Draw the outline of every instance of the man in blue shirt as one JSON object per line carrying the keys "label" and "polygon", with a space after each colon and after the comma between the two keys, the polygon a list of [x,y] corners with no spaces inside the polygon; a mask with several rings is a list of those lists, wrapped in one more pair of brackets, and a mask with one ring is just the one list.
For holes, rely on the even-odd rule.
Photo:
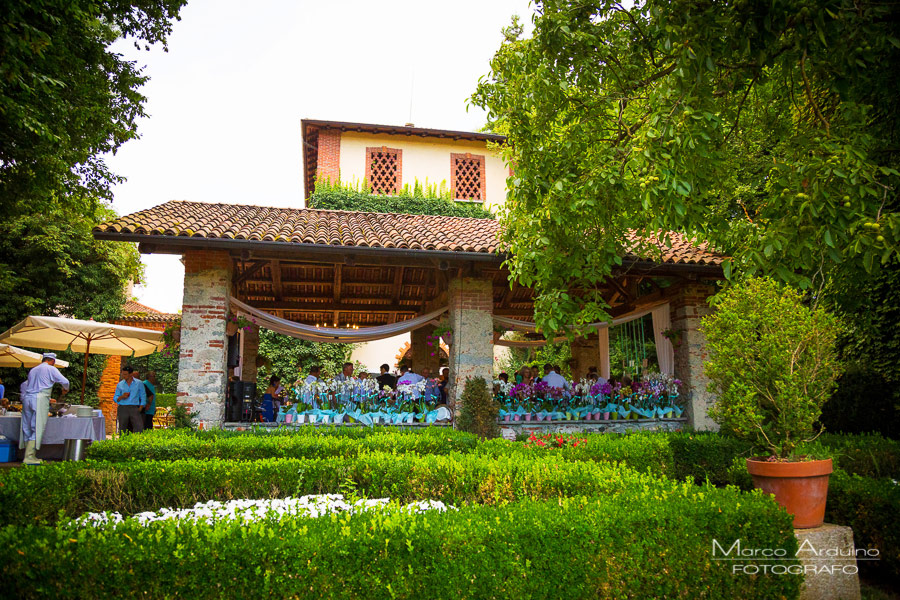
{"label": "man in blue shirt", "polygon": [[145,387],[142,381],[134,377],[134,369],[130,366],[124,366],[121,372],[122,378],[116,387],[113,400],[118,405],[117,414],[119,432],[129,431],[137,433],[143,432],[143,416],[140,408],[146,405],[146,394]]}
{"label": "man in blue shirt", "polygon": [[42,439],[48,416],[50,395],[54,385],[58,383],[62,386],[63,394],[67,393],[69,389],[69,381],[59,371],[55,366],[56,355],[52,353],[45,353],[41,363],[30,370],[27,378],[20,389],[23,393],[22,399],[23,407],[21,422],[20,447],[25,449],[25,457],[22,464],[31,465],[38,465],[42,463],[36,456],[36,451],[40,449]]}

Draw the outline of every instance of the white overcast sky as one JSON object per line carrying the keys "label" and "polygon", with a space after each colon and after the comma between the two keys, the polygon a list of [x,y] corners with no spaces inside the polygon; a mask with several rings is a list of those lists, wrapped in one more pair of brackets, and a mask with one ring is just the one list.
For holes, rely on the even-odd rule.
{"label": "white overcast sky", "polygon": [[[109,161],[112,170],[128,180],[115,188],[114,208],[121,216],[174,199],[300,208],[303,202],[300,121],[309,118],[401,125],[411,120],[416,126],[474,131],[485,123],[484,113],[466,103],[500,43],[502,30],[517,13],[528,26],[533,9],[527,0],[384,1],[282,1],[190,0],[169,40],[169,50],[136,51],[128,41],[115,48],[144,67],[151,80],[143,89],[148,117],[140,122],[140,139],[128,142]],[[176,256],[144,255],[145,278],[134,290],[140,302],[169,313],[181,310],[183,268]]]}

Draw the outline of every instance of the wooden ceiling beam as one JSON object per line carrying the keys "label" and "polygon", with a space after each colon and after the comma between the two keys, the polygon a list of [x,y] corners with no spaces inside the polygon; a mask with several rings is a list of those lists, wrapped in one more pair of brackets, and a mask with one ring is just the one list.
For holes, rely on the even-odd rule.
{"label": "wooden ceiling beam", "polygon": [[337,263],[334,267],[333,292],[333,298],[335,303],[341,303],[342,272],[343,266]]}
{"label": "wooden ceiling beam", "polygon": [[[270,262],[266,260],[256,260],[248,267],[236,277],[234,278],[233,285],[238,286],[249,279],[248,278],[258,272]],[[266,283],[270,283],[266,280],[262,280]]]}
{"label": "wooden ceiling beam", "polygon": [[272,279],[273,291],[277,302],[283,300],[283,289],[282,280],[281,265],[279,260],[273,260],[271,264]]}
{"label": "wooden ceiling beam", "polygon": [[405,272],[405,267],[396,267],[394,275],[393,294],[392,299],[395,305],[399,303],[403,285],[403,281]]}
{"label": "wooden ceiling beam", "polygon": [[511,285],[509,289],[507,289],[500,303],[499,308],[503,309],[508,307],[511,300],[519,288],[518,282],[514,280]]}

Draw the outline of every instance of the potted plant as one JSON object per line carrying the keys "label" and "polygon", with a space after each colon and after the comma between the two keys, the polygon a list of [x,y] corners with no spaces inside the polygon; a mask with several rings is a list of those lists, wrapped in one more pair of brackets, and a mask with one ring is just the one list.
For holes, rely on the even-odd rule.
{"label": "potted plant", "polygon": [[709,414],[721,427],[723,433],[748,440],[753,444],[755,455],[746,462],[756,487],[768,492],[794,516],[794,528],[818,527],[823,522],[829,475],[832,471],[832,461],[804,454],[802,445],[816,438],[822,430],[816,427],[823,403],[829,398],[841,369],[834,346],[840,328],[837,319],[823,309],[806,306],[802,295],[767,278],[757,278],[722,292],[716,299],[717,312],[703,319],[702,325],[712,357],[704,366],[710,381],[709,389],[719,398]]}

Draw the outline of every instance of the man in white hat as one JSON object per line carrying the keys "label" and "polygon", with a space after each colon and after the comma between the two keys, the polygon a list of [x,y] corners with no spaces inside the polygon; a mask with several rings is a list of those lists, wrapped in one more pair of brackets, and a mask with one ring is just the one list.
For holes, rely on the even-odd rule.
{"label": "man in white hat", "polygon": [[62,386],[63,394],[69,392],[69,382],[54,365],[56,358],[55,353],[44,353],[42,362],[30,370],[27,379],[22,388],[23,394],[23,411],[21,423],[20,448],[25,448],[25,457],[23,463],[27,465],[38,465],[42,463],[36,456],[36,451],[40,449],[45,427],[48,417],[50,395],[54,384],[58,383]]}

